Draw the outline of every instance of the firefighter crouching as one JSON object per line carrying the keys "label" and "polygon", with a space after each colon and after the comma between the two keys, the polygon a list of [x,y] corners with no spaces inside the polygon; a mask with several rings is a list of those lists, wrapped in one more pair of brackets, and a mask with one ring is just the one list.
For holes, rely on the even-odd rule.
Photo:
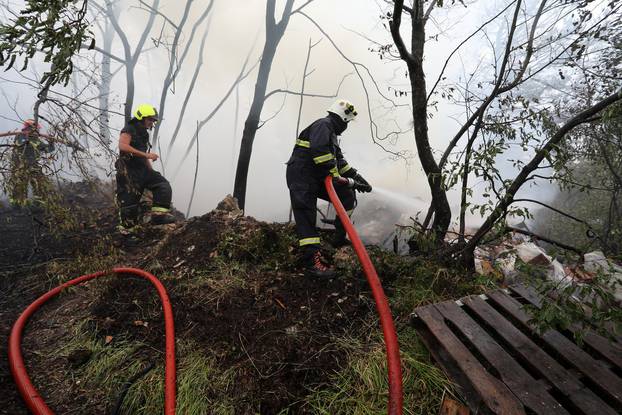
{"label": "firefighter crouching", "polygon": [[[348,165],[339,146],[338,137],[347,129],[348,123],[357,117],[357,112],[352,104],[347,100],[339,99],[328,109],[328,115],[315,121],[300,133],[291,156],[287,164],[286,177],[301,250],[306,274],[313,277],[326,278],[334,277],[335,273],[322,256],[320,249],[320,238],[316,226],[317,197],[329,201],[324,184],[324,178],[329,175],[333,177],[337,194],[349,215],[353,213],[356,203],[355,189],[361,192],[369,192],[373,189],[366,180],[352,167]],[[335,234],[331,245],[338,247],[348,243],[345,230],[338,218],[335,223]]]}
{"label": "firefighter crouching", "polygon": [[158,112],[152,105],[142,104],[135,111],[134,116],[121,131],[119,141],[120,158],[115,162],[117,187],[116,196],[119,207],[120,224],[118,229],[125,234],[131,234],[139,223],[140,211],[140,201],[145,188],[153,193],[153,203],[151,209],[151,223],[156,225],[176,222],[174,218],[170,213],[172,190],[169,182],[158,172],[154,170],[151,162],[158,160],[159,156],[151,152],[149,133],[158,119]]}

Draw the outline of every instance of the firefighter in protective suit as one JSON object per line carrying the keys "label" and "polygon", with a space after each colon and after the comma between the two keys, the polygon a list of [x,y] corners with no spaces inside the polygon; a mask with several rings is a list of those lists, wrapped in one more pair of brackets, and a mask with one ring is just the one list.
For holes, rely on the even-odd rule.
{"label": "firefighter in protective suit", "polygon": [[145,189],[151,190],[153,197],[153,203],[151,209],[151,224],[158,224],[172,223],[176,221],[170,213],[172,190],[169,182],[158,172],[153,169],[151,162],[158,160],[159,156],[151,151],[149,133],[158,119],[158,112],[152,105],[144,104],[138,106],[133,117],[121,131],[119,141],[120,158],[115,162],[117,187],[116,196],[120,211],[119,213],[120,219],[119,230],[125,234],[130,234],[138,224],[140,213],[140,200]]}
{"label": "firefighter in protective suit", "polygon": [[[320,239],[316,226],[316,214],[317,198],[329,201],[324,184],[325,176],[332,176],[337,194],[349,215],[351,215],[356,204],[355,190],[362,192],[369,192],[373,189],[369,184],[353,167],[349,166],[343,155],[337,138],[345,131],[348,125],[357,115],[356,109],[348,100],[338,99],[328,110],[328,115],[314,122],[301,132],[297,140],[291,157],[287,163],[286,177],[300,246],[306,274],[313,277],[330,278],[334,276],[334,272],[322,257],[320,250]],[[339,220],[335,220],[335,234],[331,245],[338,247],[347,244],[345,229]]]}
{"label": "firefighter in protective suit", "polygon": [[49,180],[42,170],[41,157],[44,153],[50,153],[54,151],[54,137],[41,132],[41,126],[32,119],[27,119],[23,124],[21,131],[2,133],[0,137],[15,136],[11,161],[11,172],[7,183],[9,192],[9,203],[16,207],[27,206],[30,202],[28,198],[28,189],[31,185],[35,201],[44,201],[50,190],[50,184]]}

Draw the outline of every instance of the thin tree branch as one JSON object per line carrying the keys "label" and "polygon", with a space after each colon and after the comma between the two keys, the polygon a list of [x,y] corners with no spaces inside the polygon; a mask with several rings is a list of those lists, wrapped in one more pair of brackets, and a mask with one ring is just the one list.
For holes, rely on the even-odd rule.
{"label": "thin tree branch", "polygon": [[[220,101],[210,113],[210,114],[199,123],[199,130],[203,128],[204,125],[212,119],[229,97],[238,84],[243,80],[256,68],[260,61],[258,60],[247,72],[246,69],[250,56],[250,52],[249,52],[239,74],[229,89],[221,99]],[[195,134],[191,140],[173,176],[174,179],[176,177],[188,156],[195,142],[199,137]]]}
{"label": "thin tree branch", "polygon": [[622,88],[615,93],[603,99],[594,105],[577,114],[561,126],[543,147],[536,153],[532,159],[520,172],[511,183],[504,197],[497,204],[492,212],[469,242],[464,249],[471,252],[477,245],[481,239],[494,225],[498,219],[504,215],[508,207],[513,201],[515,195],[525,182],[529,175],[538,168],[541,162],[545,159],[573,128],[579,125],[586,119],[591,117],[622,99]]}
{"label": "thin tree branch", "polygon": [[195,170],[192,189],[190,199],[188,205],[186,214],[186,218],[188,218],[189,217],[192,204],[194,198],[197,180],[199,167],[199,143],[198,139],[199,131],[199,123],[197,120],[197,126],[196,135],[197,139],[196,148],[196,161]]}
{"label": "thin tree branch", "polygon": [[189,101],[195,89],[196,82],[199,74],[204,63],[204,58],[203,58],[206,42],[211,24],[208,23],[203,36],[199,50],[198,60],[196,65],[195,70],[185,96],[184,101],[180,110],[180,115],[178,118],[177,123],[167,150],[167,155],[171,152],[173,145],[176,140],[184,118]]}
{"label": "thin tree branch", "polygon": [[430,99],[436,88],[442,79],[445,71],[451,59],[455,53],[457,53],[460,48],[472,38],[479,33],[482,29],[495,20],[513,5],[517,0],[513,0],[502,10],[496,15],[484,23],[473,32],[466,38],[455,47],[446,60],[443,67],[440,72],[434,85],[428,94],[427,103]]}
{"label": "thin tree branch", "polygon": [[583,255],[584,253],[583,251],[577,248],[551,239],[534,233],[530,231],[525,230],[506,225],[506,229],[513,232],[529,236],[535,239],[555,245],[563,249],[571,251],[579,255]]}
{"label": "thin tree branch", "polygon": [[[395,44],[397,48],[401,58],[407,63],[414,61],[414,57],[407,49],[403,39],[401,35],[400,30],[403,6],[403,0],[396,0],[394,3],[394,9],[392,18],[389,22],[390,30]],[[411,9],[411,14],[413,13]]]}
{"label": "thin tree branch", "polygon": [[298,8],[292,11],[291,14],[294,14],[301,11],[301,10],[314,1],[315,0],[308,0],[307,2],[302,5]]}

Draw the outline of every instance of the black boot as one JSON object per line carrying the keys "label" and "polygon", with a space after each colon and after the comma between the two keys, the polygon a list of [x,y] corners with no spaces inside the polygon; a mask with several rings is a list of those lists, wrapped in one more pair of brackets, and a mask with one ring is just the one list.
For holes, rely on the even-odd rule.
{"label": "black boot", "polygon": [[127,227],[120,224],[117,227],[118,232],[122,235],[122,245],[128,247],[135,247],[141,245],[143,242],[141,238],[138,234],[139,228],[138,226]]}
{"label": "black boot", "polygon": [[311,277],[325,279],[335,278],[335,274],[334,270],[327,266],[324,262],[320,251],[315,251],[311,257],[307,262],[305,269],[305,275]]}
{"label": "black boot", "polygon": [[341,233],[342,232],[335,232],[330,242],[331,246],[335,248],[336,249],[340,248],[344,246],[350,246],[351,242],[346,238],[346,236],[345,232]]}
{"label": "black boot", "polygon": [[172,215],[168,213],[163,213],[165,214],[152,214],[151,219],[151,223],[154,225],[161,225],[174,223],[177,221],[176,220]]}

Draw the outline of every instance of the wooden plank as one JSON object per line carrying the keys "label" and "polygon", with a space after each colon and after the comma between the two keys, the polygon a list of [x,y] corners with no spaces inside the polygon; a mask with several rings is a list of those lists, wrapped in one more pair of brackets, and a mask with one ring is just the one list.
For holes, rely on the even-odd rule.
{"label": "wooden plank", "polygon": [[[590,330],[584,334],[583,341],[594,350],[604,357],[607,361],[620,370],[622,370],[622,344],[618,342],[607,339],[591,330]],[[572,330],[581,330],[577,327]]]}
{"label": "wooden plank", "polygon": [[463,304],[471,310],[483,321],[509,344],[513,349],[531,368],[548,381],[575,406],[586,414],[592,415],[616,415],[616,411],[610,407],[585,386],[573,375],[566,370],[554,359],[540,348],[528,337],[514,326],[484,300],[476,295],[462,299]]}
{"label": "wooden plank", "polygon": [[[622,409],[622,380],[602,364],[602,362],[594,359],[560,333],[554,330],[550,330],[539,336],[547,345],[558,353],[567,363],[580,371],[582,375],[589,379],[603,391],[613,402],[609,402],[606,398],[602,398],[617,410]],[[503,309],[521,323],[523,327],[527,329],[534,335],[538,336],[529,322],[530,318],[522,309],[522,305],[514,299],[499,291],[493,291],[487,295],[495,304]]]}
{"label": "wooden plank", "polygon": [[523,406],[505,385],[489,373],[452,332],[445,323],[442,316],[435,307],[431,305],[416,309],[418,320],[425,325],[425,330],[419,329],[425,339],[428,333],[437,344],[427,344],[431,352],[448,371],[455,373],[451,366],[455,366],[465,376],[452,376],[462,387],[475,393],[466,396],[474,413],[490,413],[512,415],[526,415]]}
{"label": "wooden plank", "polygon": [[[622,344],[619,339],[615,341],[607,339],[592,330],[586,331],[576,324],[569,328],[574,333],[585,331],[583,339],[584,343],[603,357],[608,362],[619,369],[622,369]],[[539,308],[542,306],[541,298],[535,289],[521,285],[511,286],[510,289],[527,300],[533,305]]]}
{"label": "wooden plank", "polygon": [[445,396],[442,403],[440,408],[439,415],[470,415],[469,409],[460,403],[456,401]]}
{"label": "wooden plank", "polygon": [[547,391],[535,386],[536,380],[518,363],[479,325],[454,302],[450,301],[437,304],[435,306],[447,320],[452,322],[456,330],[460,331],[496,371],[501,379],[519,399],[523,404],[537,414],[545,415],[554,414],[570,414]]}
{"label": "wooden plank", "polygon": [[541,296],[538,295],[535,289],[531,288],[521,284],[516,284],[509,287],[508,288],[513,292],[519,295],[530,302],[533,305],[539,308],[542,306]]}

